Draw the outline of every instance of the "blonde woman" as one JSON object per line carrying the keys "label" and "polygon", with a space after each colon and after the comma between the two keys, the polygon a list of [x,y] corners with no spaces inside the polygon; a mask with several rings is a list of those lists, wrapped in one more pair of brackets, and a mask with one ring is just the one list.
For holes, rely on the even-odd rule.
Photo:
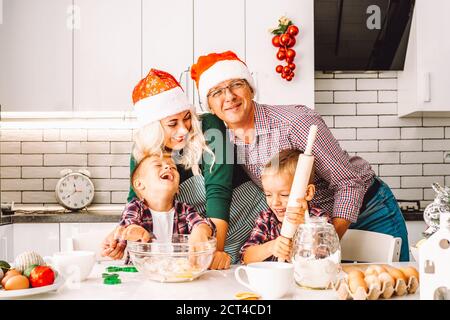
{"label": "blonde woman", "polygon": [[[224,269],[239,261],[239,250],[251,230],[258,212],[267,208],[262,191],[252,183],[239,166],[234,166],[233,150],[223,122],[213,114],[204,114],[198,117],[176,80],[169,73],[152,69],[147,76],[138,83],[133,92],[134,107],[140,127],[135,134],[133,152],[130,163],[131,173],[144,155],[170,151],[180,174],[180,185],[177,199],[190,204],[199,212],[212,219],[217,228],[217,249],[210,269]],[[116,259],[122,258],[125,244],[120,241],[120,228],[108,235],[103,244],[103,255]],[[137,196],[130,186],[128,202]]]}

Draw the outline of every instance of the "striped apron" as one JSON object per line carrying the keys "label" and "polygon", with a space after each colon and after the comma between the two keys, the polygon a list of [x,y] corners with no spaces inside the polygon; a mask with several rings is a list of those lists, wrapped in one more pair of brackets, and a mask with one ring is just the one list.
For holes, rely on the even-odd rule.
{"label": "striped apron", "polygon": [[[232,195],[229,223],[224,250],[231,256],[231,262],[235,264],[240,262],[239,251],[248,238],[254,226],[257,217],[260,212],[268,208],[265,197],[261,189],[255,185],[252,181],[247,181],[234,189]],[[190,204],[200,213],[206,216],[206,193],[203,175],[195,175],[180,184],[177,200]]]}

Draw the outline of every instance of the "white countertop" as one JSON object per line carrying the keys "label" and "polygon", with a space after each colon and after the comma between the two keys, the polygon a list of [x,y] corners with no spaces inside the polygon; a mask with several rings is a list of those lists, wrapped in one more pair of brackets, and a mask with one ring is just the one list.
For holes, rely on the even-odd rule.
{"label": "white countertop", "polygon": [[[233,300],[236,293],[250,291],[235,280],[234,272],[238,265],[232,266],[230,270],[220,271],[209,271],[193,281],[180,283],[161,283],[143,279],[141,273],[133,273],[119,272],[122,284],[114,285],[107,285],[103,284],[102,274],[107,266],[119,264],[109,261],[105,261],[96,264],[88,279],[78,284],[67,283],[56,291],[30,296],[22,297],[28,299],[55,299],[68,300],[73,299],[92,300],[151,300],[155,299],[162,300]],[[302,288],[293,283],[291,291],[284,299],[291,300],[335,300],[339,298],[334,290],[310,290]],[[398,297],[394,296],[390,299],[417,300],[421,297],[417,293]],[[415,265],[411,262],[406,263],[394,263],[393,266]]]}

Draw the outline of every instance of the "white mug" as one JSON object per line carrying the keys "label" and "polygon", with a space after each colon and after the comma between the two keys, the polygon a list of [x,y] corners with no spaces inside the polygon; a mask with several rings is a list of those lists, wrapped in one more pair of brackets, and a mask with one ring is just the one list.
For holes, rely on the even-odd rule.
{"label": "white mug", "polygon": [[62,252],[56,252],[53,256],[49,257],[44,257],[44,260],[55,268],[64,278],[72,280],[74,282],[79,282],[85,280],[89,276],[96,261],[95,256],[95,252],[91,251],[64,251]]}
{"label": "white mug", "polygon": [[[277,299],[282,297],[290,291],[294,282],[294,269],[292,263],[276,262],[257,262],[255,263],[251,263],[246,266],[240,266],[235,271],[235,277],[238,282],[253,291],[261,295],[265,299]],[[241,271],[243,271],[247,274],[248,282],[243,281],[241,277]]]}

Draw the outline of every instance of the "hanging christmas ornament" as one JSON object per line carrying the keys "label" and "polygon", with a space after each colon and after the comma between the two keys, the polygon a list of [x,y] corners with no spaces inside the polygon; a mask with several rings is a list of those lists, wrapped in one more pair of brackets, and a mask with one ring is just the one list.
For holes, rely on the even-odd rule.
{"label": "hanging christmas ornament", "polygon": [[279,23],[277,28],[269,31],[274,35],[272,38],[272,43],[274,47],[279,48],[276,54],[276,58],[281,61],[285,61],[286,65],[280,64],[276,66],[275,71],[280,74],[281,77],[287,81],[291,81],[295,75],[293,71],[296,67],[294,60],[296,56],[296,51],[291,47],[294,47],[296,43],[295,37],[299,34],[299,28],[293,24],[291,20],[284,16],[278,20]]}

